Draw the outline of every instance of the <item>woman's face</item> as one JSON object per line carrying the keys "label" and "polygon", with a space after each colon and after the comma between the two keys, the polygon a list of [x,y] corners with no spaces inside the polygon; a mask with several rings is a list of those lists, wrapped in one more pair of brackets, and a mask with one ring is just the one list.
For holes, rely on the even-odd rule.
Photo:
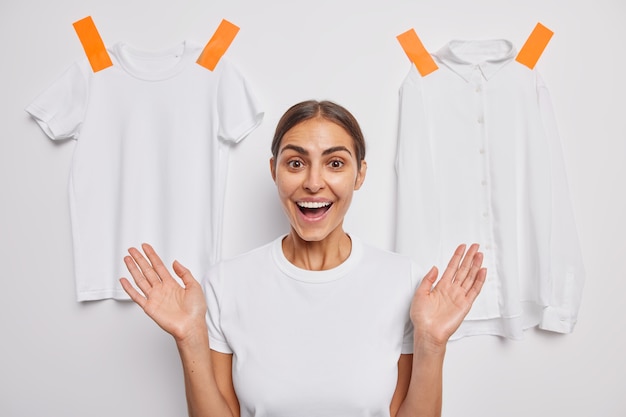
{"label": "woman's face", "polygon": [[290,129],[282,138],[276,159],[270,161],[272,176],[277,186],[279,197],[292,228],[300,238],[306,241],[321,241],[333,233],[343,233],[342,224],[352,199],[353,192],[362,186],[366,171],[366,164],[363,160],[359,170],[353,139],[341,126],[322,118],[314,118],[303,122]]}

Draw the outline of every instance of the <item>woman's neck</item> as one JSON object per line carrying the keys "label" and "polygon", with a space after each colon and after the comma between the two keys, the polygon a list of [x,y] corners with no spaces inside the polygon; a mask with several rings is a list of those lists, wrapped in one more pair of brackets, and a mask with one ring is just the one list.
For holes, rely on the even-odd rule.
{"label": "woman's neck", "polygon": [[292,264],[302,269],[316,271],[327,270],[337,267],[349,257],[352,247],[352,240],[340,227],[321,241],[305,241],[292,229],[282,243],[282,249],[285,256]]}

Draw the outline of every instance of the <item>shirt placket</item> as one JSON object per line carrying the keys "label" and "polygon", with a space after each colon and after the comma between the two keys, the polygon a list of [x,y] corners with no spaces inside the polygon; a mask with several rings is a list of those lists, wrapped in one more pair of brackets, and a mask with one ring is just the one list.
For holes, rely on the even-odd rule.
{"label": "shirt placket", "polygon": [[[474,112],[477,134],[477,138],[475,151],[479,154],[480,167],[476,168],[481,172],[475,179],[480,182],[477,186],[480,191],[481,202],[479,216],[481,240],[481,250],[484,254],[484,260],[483,265],[490,271],[496,272],[495,257],[494,220],[491,189],[490,162],[488,128],[489,121],[486,112],[486,92],[487,82],[480,68],[477,64],[473,70],[470,82],[474,97]],[[487,300],[494,301],[498,299],[497,280],[493,272],[485,284],[484,293],[492,293],[486,296]],[[497,308],[497,304],[486,306],[488,311]]]}

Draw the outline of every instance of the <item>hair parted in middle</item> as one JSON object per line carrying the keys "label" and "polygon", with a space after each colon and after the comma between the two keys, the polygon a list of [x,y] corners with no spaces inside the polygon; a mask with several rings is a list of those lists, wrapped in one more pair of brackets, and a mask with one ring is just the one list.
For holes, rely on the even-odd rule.
{"label": "hair parted in middle", "polygon": [[353,139],[356,154],[358,170],[361,166],[361,162],[365,159],[366,146],[363,134],[359,125],[356,119],[347,109],[340,105],[327,100],[321,101],[309,100],[295,104],[286,111],[278,122],[272,142],[271,147],[272,157],[276,159],[280,150],[280,146],[283,136],[293,127],[305,121],[319,117],[336,124],[343,128]]}

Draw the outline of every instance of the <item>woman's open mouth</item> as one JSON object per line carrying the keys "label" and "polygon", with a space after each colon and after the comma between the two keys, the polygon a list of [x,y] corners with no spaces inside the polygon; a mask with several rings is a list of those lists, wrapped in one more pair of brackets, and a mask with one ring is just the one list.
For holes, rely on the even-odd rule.
{"label": "woman's open mouth", "polygon": [[299,209],[304,216],[310,218],[316,218],[321,216],[328,211],[332,204],[331,202],[319,202],[305,201],[301,201],[296,203]]}

